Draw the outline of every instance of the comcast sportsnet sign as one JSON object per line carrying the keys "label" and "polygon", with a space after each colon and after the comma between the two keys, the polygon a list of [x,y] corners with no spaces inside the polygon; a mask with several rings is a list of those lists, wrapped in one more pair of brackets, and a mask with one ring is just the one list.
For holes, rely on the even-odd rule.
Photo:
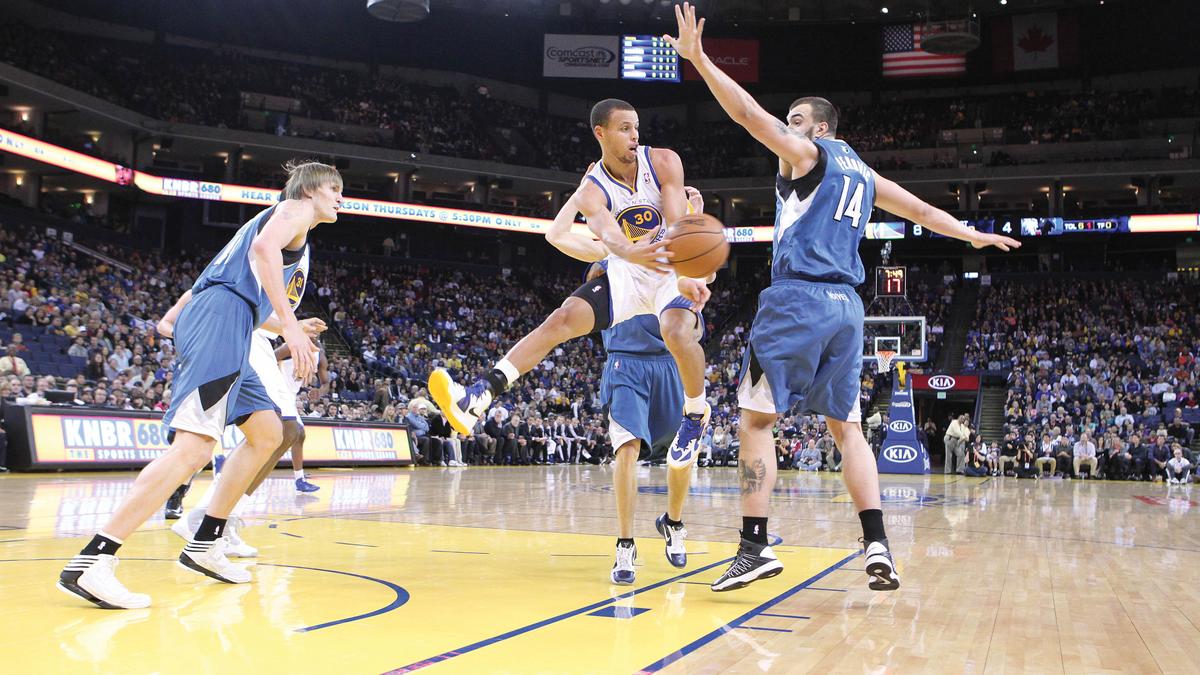
{"label": "comcast sportsnet sign", "polygon": [[978,391],[980,384],[979,377],[974,375],[958,375],[936,374],[932,375],[914,374],[911,377],[914,391],[934,391],[943,392],[950,391],[973,392]]}

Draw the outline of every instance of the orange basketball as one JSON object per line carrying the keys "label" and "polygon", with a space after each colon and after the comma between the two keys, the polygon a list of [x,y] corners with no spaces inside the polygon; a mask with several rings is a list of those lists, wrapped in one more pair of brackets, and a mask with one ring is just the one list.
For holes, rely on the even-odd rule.
{"label": "orange basketball", "polygon": [[705,214],[688,214],[669,226],[665,236],[672,241],[667,248],[675,254],[670,261],[678,275],[696,278],[703,278],[715,272],[725,264],[729,254],[729,243],[725,236],[723,224],[713,216]]}

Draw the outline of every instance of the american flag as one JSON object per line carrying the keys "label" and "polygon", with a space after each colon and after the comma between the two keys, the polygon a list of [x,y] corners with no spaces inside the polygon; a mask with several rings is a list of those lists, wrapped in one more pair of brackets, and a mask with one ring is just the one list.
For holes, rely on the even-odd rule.
{"label": "american flag", "polygon": [[913,24],[885,26],[883,30],[883,77],[894,77],[962,74],[966,72],[965,55],[948,55],[932,54],[921,50],[922,26]]}

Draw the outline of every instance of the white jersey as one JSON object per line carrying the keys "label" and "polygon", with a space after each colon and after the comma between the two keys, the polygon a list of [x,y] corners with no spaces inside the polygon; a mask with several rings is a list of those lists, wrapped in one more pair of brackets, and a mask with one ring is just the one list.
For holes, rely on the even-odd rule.
{"label": "white jersey", "polygon": [[[597,162],[586,177],[597,185],[605,195],[608,209],[627,238],[634,242],[639,241],[663,222],[661,203],[661,186],[651,160],[649,146],[638,146],[636,153],[638,168],[634,186],[628,185],[610,174],[602,162]],[[645,268],[641,268],[647,281],[653,279],[655,284],[661,275]],[[666,235],[663,227],[655,236],[655,240],[660,240]],[[616,256],[609,255],[609,261]]]}
{"label": "white jersey", "polygon": [[[278,365],[282,372],[285,382],[288,386],[293,396],[298,395],[301,389],[307,384],[296,379],[295,374],[294,359],[288,357]],[[319,349],[314,348],[312,352],[315,363],[319,362]]]}

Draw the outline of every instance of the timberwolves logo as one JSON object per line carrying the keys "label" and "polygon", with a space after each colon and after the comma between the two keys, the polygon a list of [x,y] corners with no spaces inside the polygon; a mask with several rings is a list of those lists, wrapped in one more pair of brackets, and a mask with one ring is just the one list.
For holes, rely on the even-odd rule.
{"label": "timberwolves logo", "polygon": [[285,291],[290,305],[294,308],[299,305],[305,286],[306,280],[304,270],[297,268],[293,273],[286,285]]}
{"label": "timberwolves logo", "polygon": [[895,445],[887,448],[883,451],[885,458],[890,461],[896,463],[906,463],[914,460],[917,456],[917,452],[914,448],[904,445]]}
{"label": "timberwolves logo", "polygon": [[630,241],[637,242],[660,225],[662,221],[661,215],[657,209],[649,205],[636,205],[624,209],[616,216],[616,220],[625,235]]}

